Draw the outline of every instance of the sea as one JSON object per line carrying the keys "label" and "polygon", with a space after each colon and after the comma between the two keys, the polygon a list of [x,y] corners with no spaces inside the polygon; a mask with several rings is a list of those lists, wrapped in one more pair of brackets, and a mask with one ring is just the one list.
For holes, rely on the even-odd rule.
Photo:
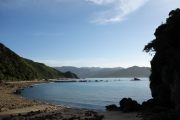
{"label": "sea", "polygon": [[116,104],[117,106],[119,105],[119,101],[124,97],[129,98],[129,97],[141,103],[151,98],[151,94],[149,86],[149,78],[140,78],[140,81],[135,81],[131,80],[134,78],[86,78],[81,81],[77,82],[53,82],[37,84],[33,85],[33,87],[26,88],[22,91],[21,95],[26,98],[33,100],[39,100],[37,101],[47,102],[52,104],[61,105],[68,107],[75,108],[87,109],[92,110],[103,111],[105,110],[105,106],[112,104]]}

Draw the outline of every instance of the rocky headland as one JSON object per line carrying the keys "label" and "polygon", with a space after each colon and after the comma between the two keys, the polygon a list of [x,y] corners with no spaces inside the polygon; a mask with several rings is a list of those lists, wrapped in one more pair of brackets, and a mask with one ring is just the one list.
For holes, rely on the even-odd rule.
{"label": "rocky headland", "polygon": [[116,110],[114,111],[120,110],[118,111],[128,112],[139,111],[145,120],[180,120],[180,10],[179,8],[175,10],[172,10],[169,14],[169,18],[167,18],[166,23],[161,24],[156,30],[154,34],[155,35],[155,39],[146,45],[144,49],[147,52],[154,55],[153,59],[151,61],[151,67],[150,84],[150,88],[152,96],[152,99],[145,101],[140,105],[136,101],[131,99],[132,98],[123,98],[120,102],[120,106],[112,105],[106,106],[107,110],[113,111]]}

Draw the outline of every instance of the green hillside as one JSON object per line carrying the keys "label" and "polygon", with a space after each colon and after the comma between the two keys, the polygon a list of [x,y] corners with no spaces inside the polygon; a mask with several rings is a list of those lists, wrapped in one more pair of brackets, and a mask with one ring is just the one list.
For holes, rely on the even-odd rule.
{"label": "green hillside", "polygon": [[31,60],[26,59],[21,57],[5,46],[1,43],[0,44],[0,80],[27,80],[42,79],[59,78],[78,78],[75,74],[71,73],[64,73],[56,70],[56,69],[46,66],[45,64],[34,62]]}

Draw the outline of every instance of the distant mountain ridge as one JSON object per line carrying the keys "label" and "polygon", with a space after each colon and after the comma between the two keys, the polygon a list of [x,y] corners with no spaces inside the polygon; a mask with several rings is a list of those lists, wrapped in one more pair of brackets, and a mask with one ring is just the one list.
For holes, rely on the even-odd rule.
{"label": "distant mountain ridge", "polygon": [[42,79],[59,78],[78,78],[76,74],[69,72],[64,73],[57,70],[46,65],[42,63],[38,63],[28,59],[23,58],[18,55],[1,43],[0,44],[0,80],[27,80]]}
{"label": "distant mountain ridge", "polygon": [[92,67],[79,67],[81,68],[70,66],[65,66],[61,67],[56,67],[54,68],[63,72],[70,71],[76,74],[81,78],[102,78],[119,77],[149,77],[149,76],[151,72],[150,73],[150,68],[148,67],[142,67],[134,66],[127,68],[118,67],[112,68],[108,68]]}

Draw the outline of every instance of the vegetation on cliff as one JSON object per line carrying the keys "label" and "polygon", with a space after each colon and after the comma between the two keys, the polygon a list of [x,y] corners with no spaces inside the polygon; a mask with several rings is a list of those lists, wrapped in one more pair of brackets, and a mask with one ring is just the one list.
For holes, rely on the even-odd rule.
{"label": "vegetation on cliff", "polygon": [[47,66],[42,63],[33,62],[32,60],[29,60],[21,57],[5,46],[1,43],[0,44],[0,80],[26,80],[41,79],[58,78],[78,78],[76,75],[70,72],[68,73],[64,73],[57,70],[53,68]]}

